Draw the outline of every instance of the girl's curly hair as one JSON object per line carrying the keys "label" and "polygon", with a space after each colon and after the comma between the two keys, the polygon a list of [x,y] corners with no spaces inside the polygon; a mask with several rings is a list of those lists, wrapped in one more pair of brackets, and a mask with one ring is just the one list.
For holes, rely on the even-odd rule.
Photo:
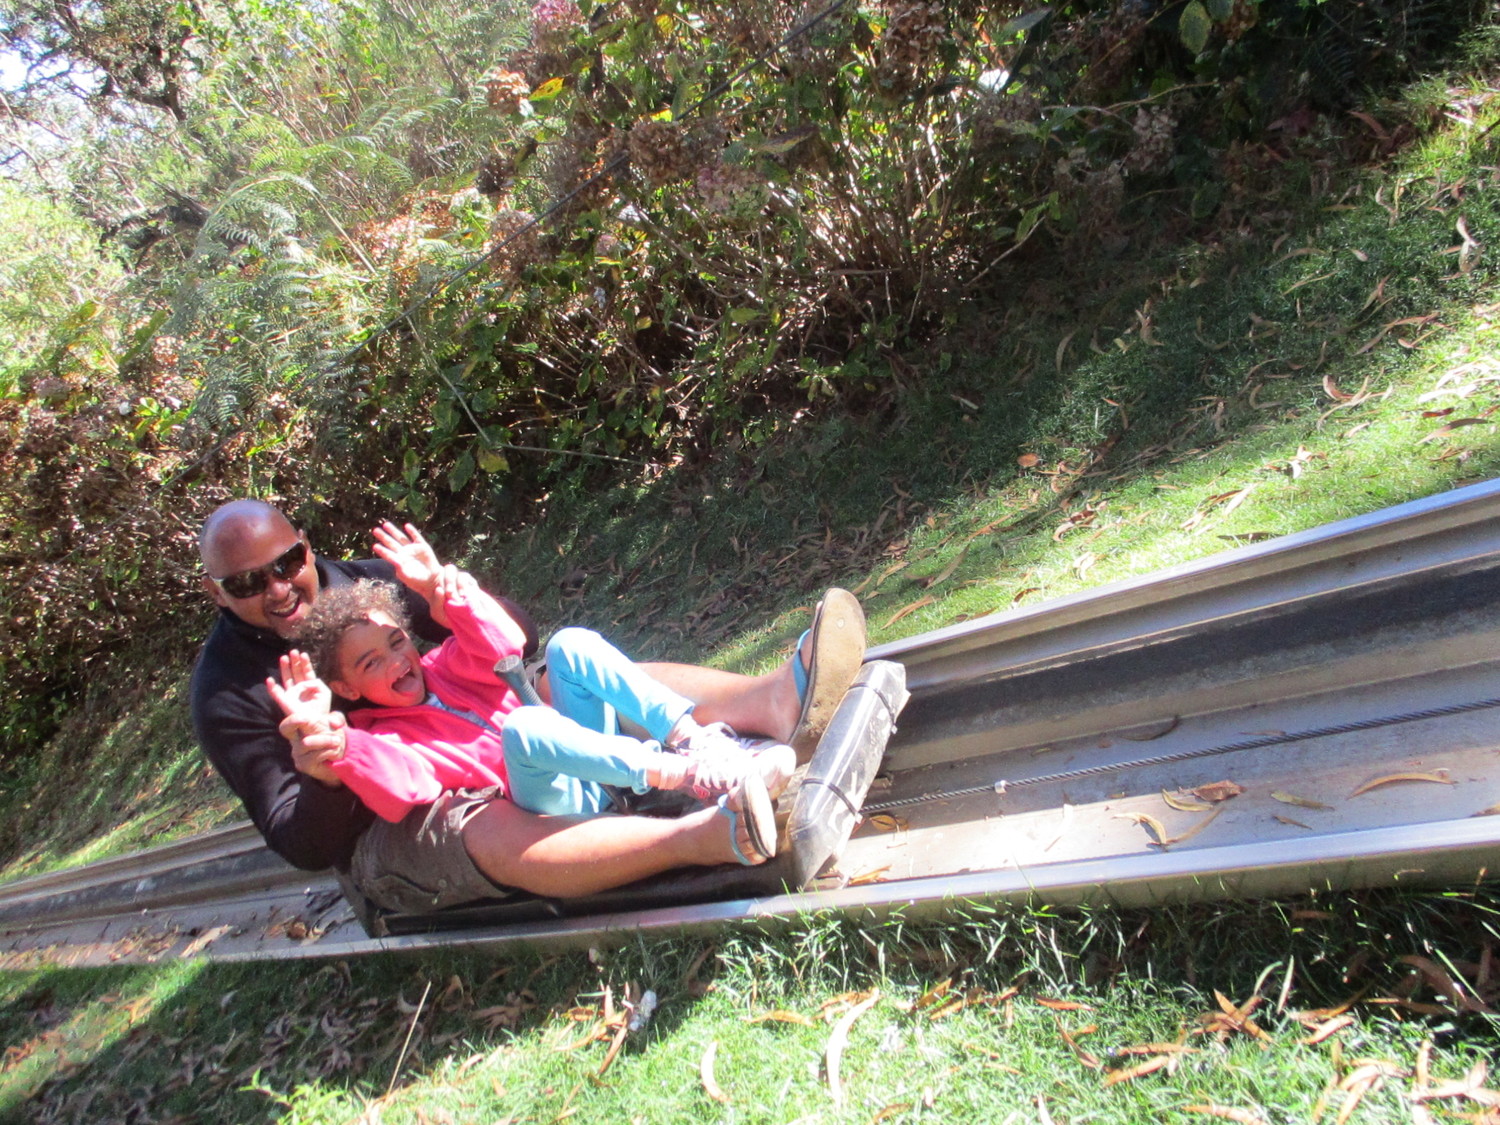
{"label": "girl's curly hair", "polygon": [[361,579],[351,585],[322,589],[296,632],[295,642],[310,658],[319,677],[327,682],[344,677],[338,662],[338,649],[343,636],[351,627],[367,623],[372,612],[382,611],[409,635],[411,628],[410,616],[396,586],[386,581]]}

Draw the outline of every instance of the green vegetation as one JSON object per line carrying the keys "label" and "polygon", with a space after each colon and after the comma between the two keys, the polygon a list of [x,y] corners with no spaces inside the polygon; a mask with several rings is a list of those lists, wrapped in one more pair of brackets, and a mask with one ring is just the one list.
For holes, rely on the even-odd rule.
{"label": "green vegetation", "polygon": [[[0,710],[0,851],[12,876],[141,846],[239,817],[193,747],[181,696],[208,615],[196,590],[192,528],[223,497],[249,491],[297,508],[325,550],[357,550],[371,521],[400,510],[551,627],[577,620],[606,630],[634,652],[756,669],[783,658],[816,591],[832,581],[861,591],[876,642],[1077,590],[1496,475],[1500,400],[1495,30],[1467,3],[1068,5],[1041,19],[980,4],[851,6],[763,66],[739,69],[792,28],[793,5],[648,3],[478,10],[380,0],[315,9],[289,2],[104,5],[111,23],[45,24],[71,5],[0,2],[0,31],[80,62],[8,93],[11,186],[0,195],[0,311],[15,330],[0,361],[0,627],[9,690]],[[1057,1120],[1236,1120],[1486,1120],[1498,1100],[1480,1066],[1495,1055],[1494,887],[1382,892],[1144,911],[971,910],[942,924],[810,918],[792,928],[500,961],[456,954],[336,963],[11,972],[0,978],[0,1118],[31,1121]],[[629,987],[656,990],[662,1008],[609,1058]],[[836,1026],[878,990],[848,1029],[837,1107],[823,1061]],[[125,42],[159,47],[144,70]]]}

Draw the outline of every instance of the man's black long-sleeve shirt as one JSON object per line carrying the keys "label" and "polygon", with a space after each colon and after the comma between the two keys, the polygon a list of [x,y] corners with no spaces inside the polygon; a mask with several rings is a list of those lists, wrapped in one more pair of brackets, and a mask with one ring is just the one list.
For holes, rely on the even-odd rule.
{"label": "man's black long-sleeve shirt", "polygon": [[[358,838],[374,816],[346,787],[330,787],[294,769],[290,744],[278,732],[283,713],[265,686],[266,677],[279,677],[279,658],[294,646],[270,630],[253,627],[223,608],[200,654],[190,685],[190,705],[196,737],[205,754],[237,795],[271,848],[296,867],[309,870],[347,867]],[[425,600],[396,581],[394,567],[380,559],[343,562],[317,559],[321,589],[343,586],[366,577],[395,583],[406,601],[415,635],[437,642],[449,634],[431,618]],[[536,648],[536,628],[528,615],[505,598],[500,601],[527,633],[527,654]]]}

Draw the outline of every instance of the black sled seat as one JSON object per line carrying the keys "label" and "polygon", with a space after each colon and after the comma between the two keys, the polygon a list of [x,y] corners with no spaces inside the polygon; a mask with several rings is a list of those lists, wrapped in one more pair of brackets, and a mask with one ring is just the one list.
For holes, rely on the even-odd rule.
{"label": "black sled seat", "polygon": [[883,758],[907,697],[904,666],[890,661],[868,661],[842,699],[799,783],[781,798],[793,804],[778,858],[757,868],[734,865],[683,869],[598,894],[569,898],[551,898],[522,894],[418,915],[379,911],[343,880],[344,892],[369,937],[380,937],[482,926],[493,927],[552,918],[609,914],[696,903],[768,896],[802,889],[837,856],[860,821],[860,809]]}

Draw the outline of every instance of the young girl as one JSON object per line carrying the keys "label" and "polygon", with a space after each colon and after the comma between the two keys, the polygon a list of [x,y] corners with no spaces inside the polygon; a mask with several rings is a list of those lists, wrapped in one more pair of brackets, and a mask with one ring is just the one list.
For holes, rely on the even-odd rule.
{"label": "young girl", "polygon": [[[454,635],[425,657],[416,653],[394,586],[366,581],[322,591],[298,634],[302,649],[282,659],[282,682],[267,685],[287,715],[282,733],[323,734],[342,746],[328,755],[331,770],[378,815],[393,822],[448,790],[500,787],[521,807],[540,813],[596,815],[614,807],[607,785],[637,792],[690,789],[700,799],[717,798],[729,819],[734,853],[746,864],[761,863],[775,854],[775,828],[770,799],[784,788],[796,763],[791,747],[775,744],[752,755],[722,726],[701,727],[691,716],[693,704],[645,675],[607,641],[587,629],[565,628],[548,643],[547,664],[552,706],[526,706],[494,671],[498,660],[520,654],[525,635],[499,604],[457,567],[443,567],[416,528],[385,524],[375,530],[376,553],[393,564],[401,581],[427,599],[434,618]],[[350,711],[346,729],[331,718],[332,692],[350,701],[366,700],[376,706]],[[644,729],[648,742],[616,733],[616,712]]]}

